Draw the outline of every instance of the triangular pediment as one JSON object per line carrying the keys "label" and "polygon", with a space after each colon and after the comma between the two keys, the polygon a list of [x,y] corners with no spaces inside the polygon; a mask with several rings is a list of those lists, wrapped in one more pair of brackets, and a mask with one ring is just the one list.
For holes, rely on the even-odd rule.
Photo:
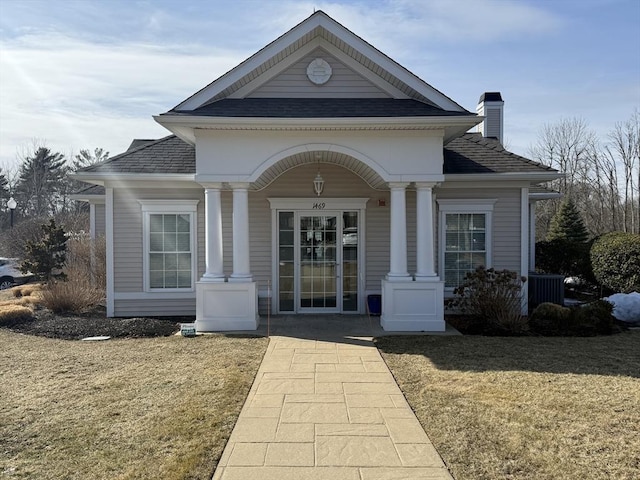
{"label": "triangular pediment", "polygon": [[[388,98],[417,100],[446,111],[468,113],[465,109],[394,61],[321,11],[318,11],[242,63],[175,107],[172,111],[191,111],[222,99],[265,98]],[[331,66],[331,79],[325,83],[317,85],[307,77],[306,70],[310,63],[319,57]]]}
{"label": "triangular pediment", "polygon": [[[318,47],[302,57],[284,70],[268,80],[258,81],[242,89],[246,94],[241,98],[385,98],[395,98],[389,85],[383,85],[377,84],[366,76],[366,72],[360,72],[330,53],[324,48]],[[331,74],[329,78],[325,83],[319,84],[309,81],[308,72],[313,62],[325,62],[329,66]],[[232,98],[238,98],[241,96],[236,93]]]}

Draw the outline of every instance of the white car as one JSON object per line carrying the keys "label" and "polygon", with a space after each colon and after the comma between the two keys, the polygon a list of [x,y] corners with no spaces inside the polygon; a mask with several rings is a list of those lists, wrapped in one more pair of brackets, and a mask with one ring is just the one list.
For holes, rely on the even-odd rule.
{"label": "white car", "polygon": [[21,271],[20,272],[18,259],[10,258],[4,258],[0,257],[0,290],[10,288],[15,285],[19,285],[27,282],[31,279],[33,275],[29,273],[24,275]]}

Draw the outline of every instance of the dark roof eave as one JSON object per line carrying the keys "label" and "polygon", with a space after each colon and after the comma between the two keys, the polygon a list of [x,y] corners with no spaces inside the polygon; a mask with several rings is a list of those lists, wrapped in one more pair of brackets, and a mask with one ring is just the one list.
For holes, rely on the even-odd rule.
{"label": "dark roof eave", "polygon": [[534,183],[541,183],[559,179],[565,175],[556,171],[524,172],[513,171],[515,172],[495,172],[475,173],[471,172],[467,173],[444,173],[445,181],[473,182],[479,180],[484,181],[494,180],[501,181],[526,181]]}

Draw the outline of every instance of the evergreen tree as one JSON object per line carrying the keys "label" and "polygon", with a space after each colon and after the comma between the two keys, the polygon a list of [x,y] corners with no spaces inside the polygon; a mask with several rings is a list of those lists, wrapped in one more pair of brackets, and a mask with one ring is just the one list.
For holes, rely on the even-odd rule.
{"label": "evergreen tree", "polygon": [[589,235],[582,219],[574,203],[570,198],[566,198],[562,203],[560,207],[552,219],[547,238],[548,241],[559,240],[565,240],[577,243],[584,243],[588,241]]}
{"label": "evergreen tree", "polygon": [[25,258],[20,267],[23,273],[31,272],[40,280],[48,280],[55,278],[64,280],[67,276],[61,271],[66,262],[67,238],[62,226],[57,226],[53,217],[48,223],[41,226],[42,232],[42,237],[37,241],[27,241],[25,249]]}
{"label": "evergreen tree", "polygon": [[[64,195],[65,205],[63,210],[75,213],[89,212],[89,204],[84,202],[74,201],[67,201],[69,196],[82,190],[88,186],[87,183],[67,177],[64,187]],[[101,148],[95,148],[92,154],[88,149],[80,149],[80,153],[74,156],[75,159],[70,168],[71,172],[75,173],[82,169],[107,160],[109,156],[109,152]]]}
{"label": "evergreen tree", "polygon": [[72,168],[74,172],[86,167],[99,163],[103,162],[107,160],[109,156],[109,152],[105,151],[101,148],[95,148],[93,154],[89,150],[85,149],[81,149],[79,154],[75,155],[75,160],[74,160]]}
{"label": "evergreen tree", "polygon": [[0,169],[0,200],[2,200],[6,198],[9,198],[9,195],[8,180],[3,172],[1,166]]}
{"label": "evergreen tree", "polygon": [[32,155],[27,155],[20,167],[16,190],[23,216],[47,216],[58,212],[61,194],[64,189],[65,180],[68,169],[65,164],[66,160],[62,154],[51,152],[47,147],[39,147]]}

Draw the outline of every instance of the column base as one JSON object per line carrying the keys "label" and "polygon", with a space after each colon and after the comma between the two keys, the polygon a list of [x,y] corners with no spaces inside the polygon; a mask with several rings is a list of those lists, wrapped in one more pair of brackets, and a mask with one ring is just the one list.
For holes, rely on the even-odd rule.
{"label": "column base", "polygon": [[209,275],[205,274],[201,277],[200,282],[207,283],[223,283],[227,280],[226,279],[224,275]]}
{"label": "column base", "polygon": [[385,281],[392,282],[412,282],[413,280],[412,275],[411,277],[408,273],[405,275],[399,275],[387,274],[385,277]]}
{"label": "column base", "polygon": [[196,331],[201,332],[228,331],[255,331],[259,324],[257,287],[255,282],[237,283],[205,282],[196,282]]}
{"label": "column base", "polygon": [[229,277],[228,282],[233,283],[249,283],[253,281],[253,276],[249,274],[245,276],[241,275],[236,276],[232,275]]}
{"label": "column base", "polygon": [[381,326],[386,331],[411,332],[444,332],[446,327],[444,319],[444,281],[429,281],[403,282],[382,280],[382,307]]}
{"label": "column base", "polygon": [[429,282],[440,281],[440,280],[439,276],[434,274],[432,275],[428,275],[416,274],[415,277],[415,281],[418,282]]}

